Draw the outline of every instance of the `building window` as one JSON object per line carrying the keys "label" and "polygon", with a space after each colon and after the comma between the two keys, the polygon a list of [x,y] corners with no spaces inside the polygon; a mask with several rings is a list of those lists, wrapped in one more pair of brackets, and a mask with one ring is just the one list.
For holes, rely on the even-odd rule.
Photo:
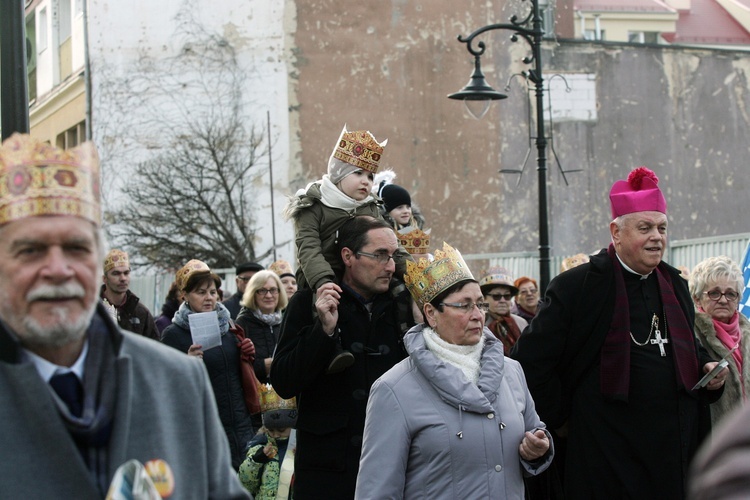
{"label": "building window", "polygon": [[659,32],[643,31],[628,31],[628,43],[639,43],[658,44],[660,36]]}
{"label": "building window", "polygon": [[82,121],[76,125],[57,135],[56,140],[56,146],[61,149],[69,149],[77,146],[81,143],[85,141],[85,121]]}
{"label": "building window", "polygon": [[606,30],[600,30],[597,37],[597,30],[588,30],[588,29],[584,31],[583,38],[590,41],[602,41],[606,40]]}
{"label": "building window", "polygon": [[38,53],[42,53],[47,47],[48,43],[48,16],[47,7],[43,7],[39,12],[39,15],[37,29],[37,47]]}

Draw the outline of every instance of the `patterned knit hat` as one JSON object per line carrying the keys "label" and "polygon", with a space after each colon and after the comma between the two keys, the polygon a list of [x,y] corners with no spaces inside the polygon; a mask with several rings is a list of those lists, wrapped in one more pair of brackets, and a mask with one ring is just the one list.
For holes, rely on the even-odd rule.
{"label": "patterned knit hat", "polygon": [[495,266],[497,267],[492,267],[483,273],[483,277],[479,280],[480,287],[483,294],[487,294],[492,288],[499,286],[507,286],[515,296],[518,292],[518,288],[515,286],[514,281],[509,271],[503,267]]}

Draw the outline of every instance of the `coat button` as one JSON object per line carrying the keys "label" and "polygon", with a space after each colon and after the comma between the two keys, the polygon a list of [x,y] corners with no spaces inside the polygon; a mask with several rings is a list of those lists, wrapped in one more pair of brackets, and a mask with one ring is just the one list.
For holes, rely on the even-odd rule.
{"label": "coat button", "polygon": [[501,472],[502,470],[502,465],[497,465],[496,464],[495,469],[497,472]]}
{"label": "coat button", "polygon": [[489,419],[493,419],[494,417],[494,413],[489,413],[488,415],[487,413],[487,418]]}

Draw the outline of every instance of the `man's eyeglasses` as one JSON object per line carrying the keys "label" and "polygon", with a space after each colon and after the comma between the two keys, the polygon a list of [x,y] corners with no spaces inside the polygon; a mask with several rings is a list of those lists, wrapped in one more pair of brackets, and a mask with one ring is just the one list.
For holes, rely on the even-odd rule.
{"label": "man's eyeglasses", "polygon": [[256,290],[256,294],[260,296],[265,296],[269,294],[273,295],[277,295],[279,293],[279,289],[277,288],[272,288],[268,289],[264,288],[263,288]]}
{"label": "man's eyeglasses", "polygon": [[512,299],[513,295],[512,293],[493,293],[487,295],[496,301],[500,301],[502,299],[506,299],[504,300],[509,301]]}
{"label": "man's eyeglasses", "polygon": [[718,302],[722,296],[726,298],[728,302],[735,302],[739,297],[739,293],[733,291],[721,292],[717,290],[714,290],[703,293],[710,299]]}
{"label": "man's eyeglasses", "polygon": [[457,309],[465,313],[471,312],[475,306],[482,312],[489,312],[489,304],[485,302],[479,302],[475,303],[471,302],[463,303],[443,303],[438,304],[441,306],[446,306],[452,308]]}
{"label": "man's eyeglasses", "polygon": [[244,282],[248,282],[251,278],[252,280],[252,276],[248,277],[242,276],[239,276],[235,277],[239,280],[240,280]]}
{"label": "man's eyeglasses", "polygon": [[382,264],[386,264],[390,259],[394,259],[394,255],[383,252],[370,253],[361,251],[355,253],[358,255],[369,257],[375,259],[378,263]]}
{"label": "man's eyeglasses", "polygon": [[519,291],[519,294],[522,295],[534,295],[538,293],[538,290],[536,289],[531,289],[529,290],[523,290]]}

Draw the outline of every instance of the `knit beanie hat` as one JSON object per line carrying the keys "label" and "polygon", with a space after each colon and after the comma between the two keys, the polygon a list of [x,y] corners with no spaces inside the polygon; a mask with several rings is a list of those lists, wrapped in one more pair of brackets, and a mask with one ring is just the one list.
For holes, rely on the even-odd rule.
{"label": "knit beanie hat", "polygon": [[383,200],[386,211],[389,212],[397,207],[405,204],[411,207],[411,199],[408,191],[403,187],[393,184],[386,184],[382,189],[380,195]]}
{"label": "knit beanie hat", "polygon": [[361,169],[360,168],[339,160],[335,158],[331,158],[329,162],[328,169],[329,178],[334,185],[336,185],[348,175],[357,171]]}

